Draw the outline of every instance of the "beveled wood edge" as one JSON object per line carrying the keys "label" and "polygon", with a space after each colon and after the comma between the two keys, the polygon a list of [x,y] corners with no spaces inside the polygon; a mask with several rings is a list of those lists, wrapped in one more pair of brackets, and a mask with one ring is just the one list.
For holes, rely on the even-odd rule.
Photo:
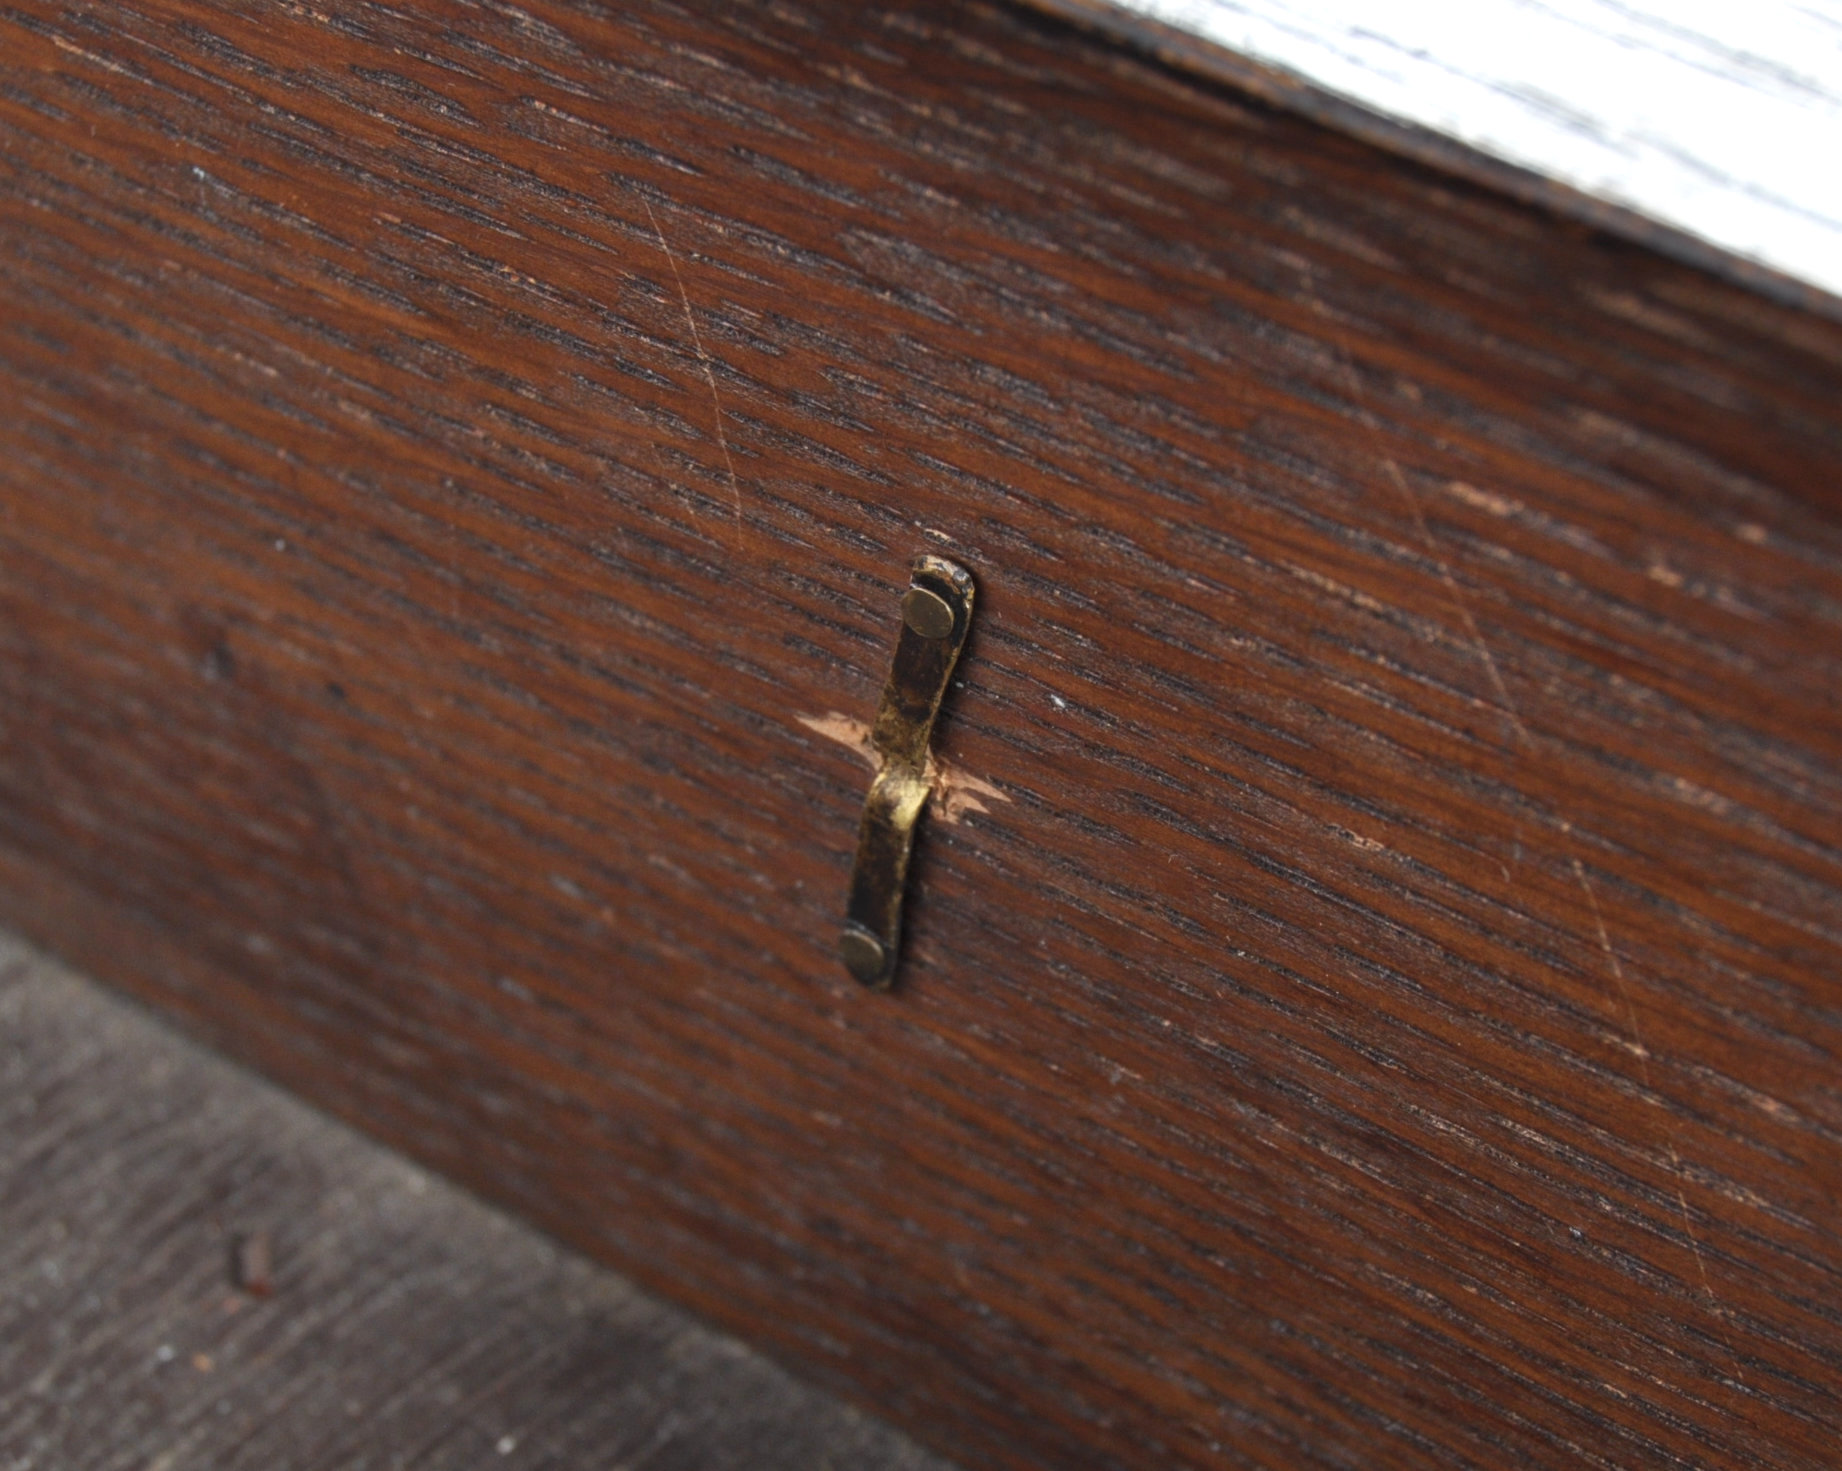
{"label": "beveled wood edge", "polygon": [[1239,54],[1213,41],[1164,22],[1123,9],[1109,0],[1010,0],[1053,23],[1068,24],[1133,49],[1152,62],[1195,79],[1226,86],[1413,161],[1497,191],[1745,287],[1777,303],[1842,322],[1842,297],[1634,210],[1487,153],[1443,133],[1378,112],[1285,69]]}

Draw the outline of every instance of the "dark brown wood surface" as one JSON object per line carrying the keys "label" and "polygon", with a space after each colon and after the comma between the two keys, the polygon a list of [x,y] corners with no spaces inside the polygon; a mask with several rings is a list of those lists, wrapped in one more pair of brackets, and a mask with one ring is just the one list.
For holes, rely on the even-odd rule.
{"label": "dark brown wood surface", "polygon": [[[316,1100],[982,1466],[1832,1465],[1841,1403],[1842,975],[1842,327],[1001,7],[820,4],[240,7],[144,0],[130,7],[30,4],[0,16],[0,916]],[[937,549],[976,571],[981,611],[939,738],[947,760],[1009,799],[921,835],[900,990],[865,996],[831,958],[867,769],[803,721],[871,718],[911,556]]]}
{"label": "dark brown wood surface", "polygon": [[[664,1471],[951,1470],[908,1440],[780,1371],[743,1347],[333,1123],[0,933],[0,1463],[15,1471],[185,1471],[543,1471],[619,1467]],[[254,1286],[231,1267],[258,1254],[269,1264]]]}

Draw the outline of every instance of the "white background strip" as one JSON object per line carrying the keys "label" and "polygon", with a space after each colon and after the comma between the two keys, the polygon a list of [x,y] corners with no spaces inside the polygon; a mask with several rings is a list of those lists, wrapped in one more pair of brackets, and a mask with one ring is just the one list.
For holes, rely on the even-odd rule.
{"label": "white background strip", "polygon": [[1124,0],[1117,6],[1211,40],[1377,111],[1437,132],[1842,296],[1842,0],[1365,0]]}

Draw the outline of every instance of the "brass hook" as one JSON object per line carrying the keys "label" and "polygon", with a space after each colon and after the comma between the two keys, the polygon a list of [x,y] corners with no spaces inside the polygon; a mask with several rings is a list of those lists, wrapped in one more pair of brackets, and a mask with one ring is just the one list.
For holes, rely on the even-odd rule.
{"label": "brass hook", "polygon": [[870,742],[880,763],[864,804],[845,924],[839,943],[839,956],[852,975],[869,989],[887,989],[893,982],[899,946],[903,898],[915,827],[931,793],[928,756],[931,734],[949,680],[970,629],[975,589],[970,573],[943,557],[921,556],[911,566],[911,584],[902,601],[903,621]]}

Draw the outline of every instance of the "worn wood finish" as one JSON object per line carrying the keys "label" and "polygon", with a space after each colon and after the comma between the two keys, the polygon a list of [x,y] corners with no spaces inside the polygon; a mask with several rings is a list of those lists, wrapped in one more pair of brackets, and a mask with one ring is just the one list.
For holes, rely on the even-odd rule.
{"label": "worn wood finish", "polygon": [[[0,934],[0,1456],[10,1471],[112,1471],[119,1467],[247,1471],[634,1468],[951,1471],[907,1439],[791,1378],[748,1350],[356,1136]],[[245,1291],[228,1269],[258,1242],[270,1259],[265,1292]]]}
{"label": "worn wood finish", "polygon": [[1456,9],[1440,0],[1398,0],[1381,7],[1358,0],[1037,0],[1044,8],[1147,44],[1178,64],[1246,79],[1379,137],[1498,163],[1495,172],[1557,182],[1554,199],[1591,201],[1613,218],[1633,215],[1643,230],[1699,243],[1706,256],[1741,255],[1763,272],[1807,284],[1811,296],[1842,312],[1842,175],[1829,162],[1842,151],[1842,12],[1793,0],[1756,0],[1744,6],[1652,0],[1476,0]]}
{"label": "worn wood finish", "polygon": [[[1796,4],[1700,12],[1728,34],[1700,33],[1664,0],[1651,13],[1622,0],[1570,0],[1565,9],[1498,0],[1467,6],[1466,30],[1489,40],[1486,56],[1455,57],[1441,25],[1452,14],[1435,3],[1353,9],[1347,22],[1320,9],[1309,12],[1269,0],[1197,0],[1171,7],[1151,0],[1028,0],[1044,12],[1115,38],[1170,66],[1220,82],[1378,145],[1737,281],[1786,303],[1842,320],[1841,207],[1826,135],[1839,116],[1829,72],[1842,65],[1835,24]],[[1538,60],[1492,30],[1492,21],[1507,18],[1557,35]],[[1569,48],[1590,51],[1599,65],[1590,81]],[[1819,54],[1798,31],[1829,32]],[[1736,94],[1750,126],[1733,126]],[[1656,92],[1671,93],[1658,116]]]}
{"label": "worn wood finish", "polygon": [[[1836,1444],[1838,1139],[1842,329],[1003,8],[779,3],[593,10],[356,4],[273,12],[149,0],[128,10],[31,4],[4,17],[4,507],[0,536],[0,901],[8,921],[185,1018],[199,1034],[982,1465],[1823,1465]],[[922,833],[900,990],[865,996],[831,958],[867,771],[800,717],[871,718],[909,558],[931,549],[974,568],[982,610],[936,745],[1009,799]]]}

